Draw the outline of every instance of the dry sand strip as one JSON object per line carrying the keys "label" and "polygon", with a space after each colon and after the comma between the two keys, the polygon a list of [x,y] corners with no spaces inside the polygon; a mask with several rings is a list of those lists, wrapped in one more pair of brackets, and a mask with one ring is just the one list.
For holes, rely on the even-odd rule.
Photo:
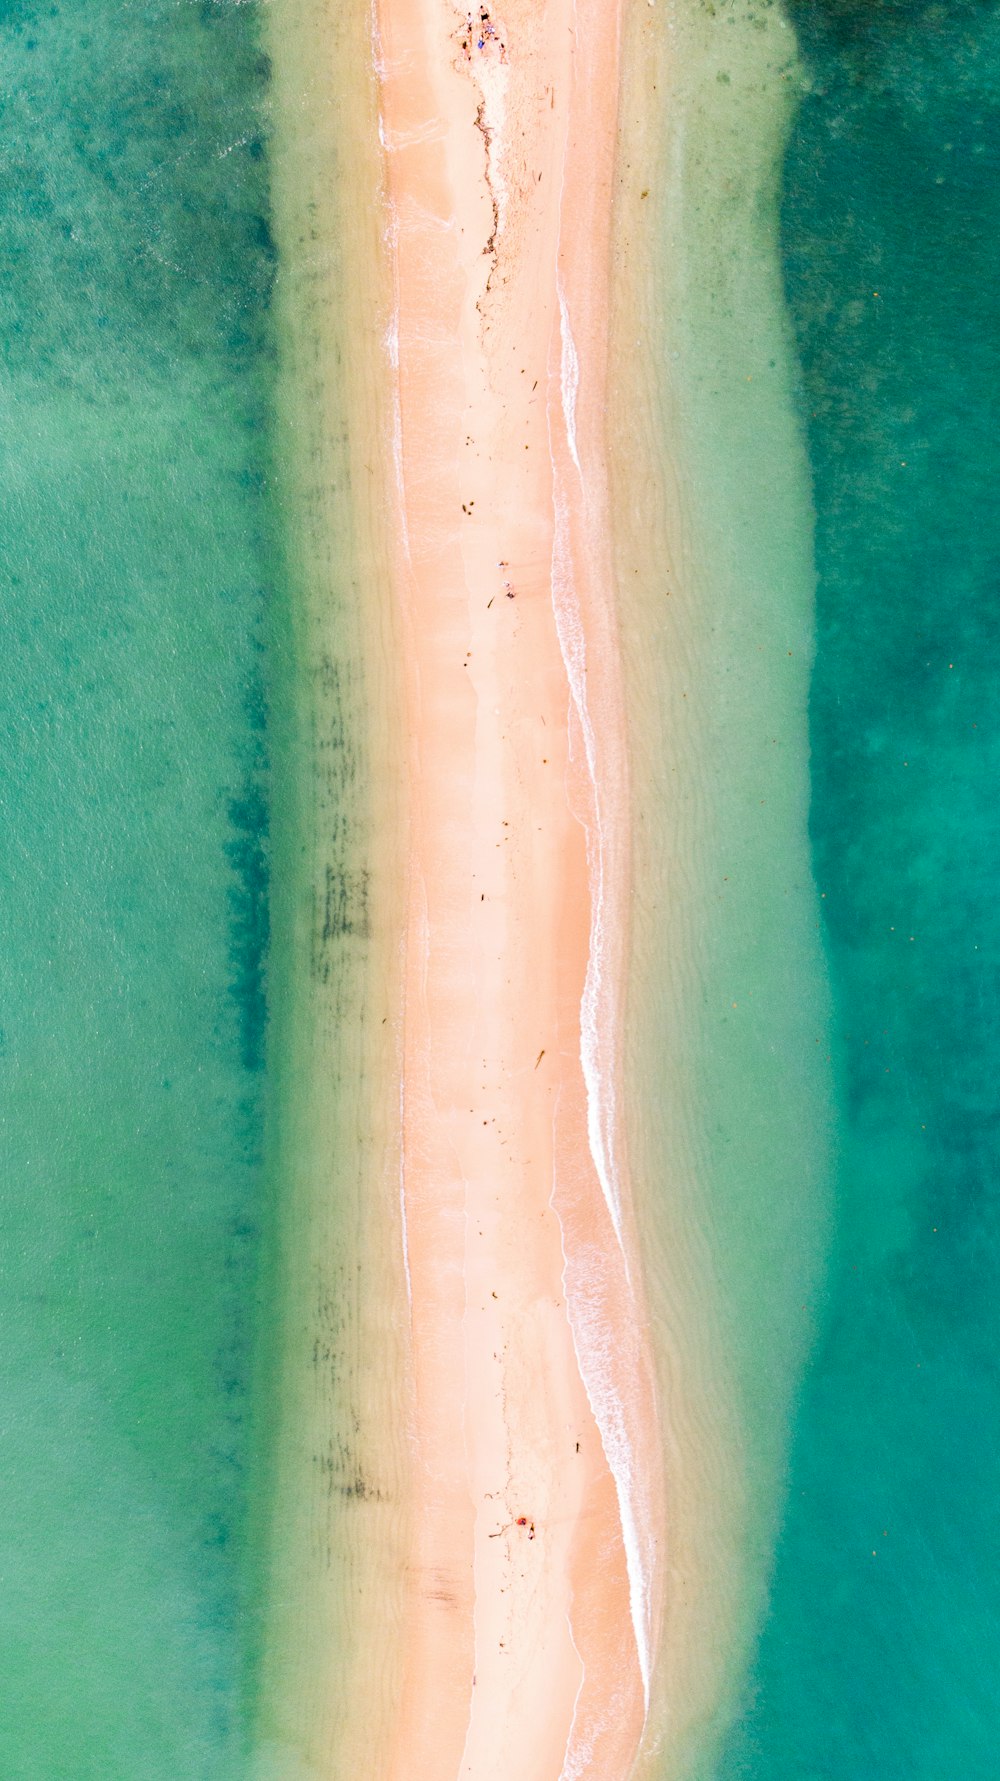
{"label": "dry sand strip", "polygon": [[627,906],[626,769],[609,553],[603,426],[610,200],[618,77],[618,12],[608,0],[514,0],[466,14],[443,0],[378,0],[376,41],[395,308],[389,348],[397,368],[398,579],[405,646],[411,797],[403,1055],[403,1196],[411,1299],[416,1527],[408,1585],[404,1684],[390,1781],[620,1780],[631,1771],[646,1719],[658,1613],[659,1439],[618,1121],[619,988]]}

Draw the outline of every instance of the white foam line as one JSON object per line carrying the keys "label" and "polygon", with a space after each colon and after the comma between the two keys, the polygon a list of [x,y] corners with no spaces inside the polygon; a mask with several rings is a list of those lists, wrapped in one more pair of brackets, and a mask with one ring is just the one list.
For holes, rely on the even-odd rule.
{"label": "white foam line", "polygon": [[643,1567],[642,1542],[636,1510],[631,1445],[628,1437],[621,1399],[613,1384],[608,1332],[590,1331],[589,1355],[584,1356],[587,1317],[577,1302],[569,1316],[579,1366],[590,1406],[598,1427],[605,1456],[615,1484],[628,1578],[630,1612],[643,1691],[644,1715],[649,1715],[651,1652],[648,1567]]}
{"label": "white foam line", "polygon": [[[563,1262],[561,1278],[575,1356],[588,1403],[596,1424],[604,1456],[614,1481],[628,1577],[630,1615],[643,1690],[645,1717],[649,1710],[651,1665],[650,1575],[653,1563],[643,1564],[643,1542],[634,1503],[634,1476],[631,1445],[627,1433],[621,1399],[612,1382],[609,1331],[598,1328],[580,1292],[572,1284],[564,1229],[556,1203],[555,1174],[548,1202],[558,1221]],[[558,1100],[553,1112],[554,1154]]]}
{"label": "white foam line", "polygon": [[576,426],[576,408],[579,383],[579,359],[569,320],[569,315],[561,280],[557,275],[557,290],[560,318],[561,359],[560,368],[561,399],[571,457],[578,473],[582,475],[577,445]]}
{"label": "white foam line", "polygon": [[[552,444],[552,410],[546,403],[555,510],[552,564],[552,598],[558,641],[583,738],[593,799],[594,823],[585,823],[591,894],[591,923],[587,967],[581,1006],[581,1064],[585,1081],[589,1146],[623,1259],[627,1282],[632,1283],[623,1233],[621,1203],[615,1164],[613,1083],[607,1093],[601,1073],[601,1012],[607,1014],[603,967],[606,952],[604,842],[596,739],[586,695],[586,644],[580,609],[573,586],[567,505]],[[576,418],[579,383],[579,362],[568,306],[557,265],[556,282],[560,328],[560,403],[568,448],[579,479],[581,497],[585,502],[587,491],[578,452]],[[560,232],[566,173],[566,146],[564,142],[559,204]],[[573,6],[573,31],[578,26]]]}
{"label": "white foam line", "polygon": [[435,140],[439,140],[444,133],[439,119],[435,117],[429,118],[422,124],[409,131],[387,133],[380,113],[379,120],[379,136],[380,144],[386,152],[394,153]]}
{"label": "white foam line", "polygon": [[571,1616],[567,1612],[566,1619],[570,1642],[581,1666],[581,1676],[574,1702],[573,1712],[569,1729],[559,1781],[579,1781],[592,1754],[592,1748],[588,1745],[582,1752],[574,1753],[574,1739],[580,1703],[586,1679],[585,1666],[574,1636]]}
{"label": "white foam line", "polygon": [[[555,507],[552,562],[552,599],[557,634],[572,700],[582,732],[593,803],[593,820],[585,823],[591,896],[591,920],[587,968],[580,1012],[580,1057],[586,1092],[588,1145],[618,1243],[627,1285],[632,1288],[614,1157],[614,1091],[610,1068],[603,1070],[601,1032],[610,1014],[603,971],[607,952],[605,854],[596,737],[586,695],[586,640],[573,581],[567,498],[553,448],[552,409],[547,405]],[[601,1357],[600,1331],[593,1332],[588,1355],[584,1351],[584,1316],[568,1288],[564,1247],[564,1278],[571,1329],[581,1375],[615,1486],[627,1566],[630,1610],[647,1715],[649,1706],[651,1659],[649,1583],[642,1560],[642,1541],[634,1501],[631,1450],[621,1401],[611,1382],[611,1368]],[[587,494],[576,447],[576,411],[579,365],[565,296],[559,287],[560,341],[560,404],[567,443],[579,478],[581,499]]]}
{"label": "white foam line", "polygon": [[[384,58],[378,20],[378,0],[371,0],[369,11],[369,34],[371,49],[373,70],[377,79],[382,81],[387,71],[387,66]],[[379,121],[381,138],[381,115]]]}
{"label": "white foam line", "polygon": [[[589,1146],[629,1280],[630,1274],[624,1241],[620,1195],[615,1180],[613,1129],[614,1124],[613,1091],[610,1100],[602,1080],[600,1031],[602,1006],[605,1002],[603,964],[606,952],[605,921],[605,875],[596,738],[586,696],[586,645],[579,605],[573,586],[567,505],[552,448],[551,412],[549,413],[549,437],[553,471],[555,513],[551,576],[553,608],[558,640],[572,699],[582,732],[594,810],[594,822],[585,824],[591,895],[591,920],[587,967],[581,1005],[580,1055],[586,1090]],[[576,393],[560,378],[564,416],[568,434],[567,406]]]}

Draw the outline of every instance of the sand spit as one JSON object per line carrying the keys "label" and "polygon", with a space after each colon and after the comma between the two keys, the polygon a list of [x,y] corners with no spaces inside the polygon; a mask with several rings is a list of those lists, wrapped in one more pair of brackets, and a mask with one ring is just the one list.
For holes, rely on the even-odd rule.
{"label": "sand spit", "polygon": [[595,0],[460,11],[445,0],[382,0],[374,20],[395,311],[386,346],[395,368],[399,595],[405,639],[411,810],[403,1047],[403,1182],[414,1389],[415,1534],[407,1580],[405,1669],[391,1781],[616,1779],[628,1774],[641,1741],[653,1658],[661,1494],[654,1399],[619,1124],[619,995],[625,939],[627,782],[608,538],[603,424],[611,188],[618,77],[618,9]]}

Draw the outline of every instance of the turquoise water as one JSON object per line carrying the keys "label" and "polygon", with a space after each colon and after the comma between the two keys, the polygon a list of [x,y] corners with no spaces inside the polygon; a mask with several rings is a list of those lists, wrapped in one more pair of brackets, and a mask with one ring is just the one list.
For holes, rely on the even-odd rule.
{"label": "turquoise water", "polygon": [[1000,1607],[1000,1220],[996,1188],[1000,1161],[1000,907],[995,886],[1000,847],[1000,309],[1000,13],[994,4],[803,3],[792,8],[811,76],[783,170],[783,248],[786,289],[796,330],[817,515],[817,656],[812,687],[812,839],[833,985],[841,1120],[836,1237],[819,1338],[798,1405],[787,1503],[766,1624],[741,1716],[718,1769],[719,1781],[984,1781],[998,1772]]}
{"label": "turquoise water", "polygon": [[[36,9],[0,0],[0,571],[3,893],[0,897],[0,1478],[0,1773],[14,1781],[223,1777],[246,1773],[243,1676],[257,1630],[247,1531],[251,1353],[260,1228],[269,1218],[260,1166],[267,1006],[267,653],[281,596],[267,495],[273,266],[262,121],[267,76],[253,6],[82,3]],[[810,1367],[798,1399],[786,1507],[760,1648],[717,1781],[973,1781],[996,1773],[1000,1409],[997,1214],[1000,917],[996,908],[1000,534],[1000,265],[1000,25],[996,6],[804,0],[792,10],[812,79],[785,159],[784,279],[797,339],[817,514],[818,650],[812,690],[812,840],[833,989],[841,1130],[834,1251]]]}
{"label": "turquoise water", "polygon": [[240,1678],[252,1616],[244,1563],[249,1360],[262,1192],[260,1170],[267,921],[267,747],[264,651],[272,558],[266,497],[272,263],[261,118],[266,76],[252,6],[76,3],[35,8],[9,0],[0,7],[0,568],[3,893],[0,903],[0,1315],[4,1358],[0,1387],[0,1772],[11,1781],[219,1777],[240,1773]]}

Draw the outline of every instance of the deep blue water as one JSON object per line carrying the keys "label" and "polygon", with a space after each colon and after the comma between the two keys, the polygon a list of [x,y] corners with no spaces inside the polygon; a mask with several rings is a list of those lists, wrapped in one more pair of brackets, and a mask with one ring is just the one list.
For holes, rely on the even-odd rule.
{"label": "deep blue water", "polygon": [[274,560],[267,495],[273,265],[262,120],[266,82],[254,5],[2,0],[0,7],[0,1041],[0,1771],[7,1781],[190,1781],[241,1774],[241,1678],[252,1620],[245,1556],[250,1360],[262,1193],[260,1164],[268,909],[266,642]]}
{"label": "deep blue water", "polygon": [[821,1330],[799,1402],[784,1519],[766,1624],[742,1713],[717,1771],[722,1781],[986,1781],[1000,1770],[1000,901],[1000,17],[996,4],[878,4],[876,0],[801,0],[792,7],[813,86],[800,110],[784,166],[782,233],[785,284],[798,345],[817,517],[817,653],[811,700],[812,840],[833,983],[840,1113],[836,1238]]}

